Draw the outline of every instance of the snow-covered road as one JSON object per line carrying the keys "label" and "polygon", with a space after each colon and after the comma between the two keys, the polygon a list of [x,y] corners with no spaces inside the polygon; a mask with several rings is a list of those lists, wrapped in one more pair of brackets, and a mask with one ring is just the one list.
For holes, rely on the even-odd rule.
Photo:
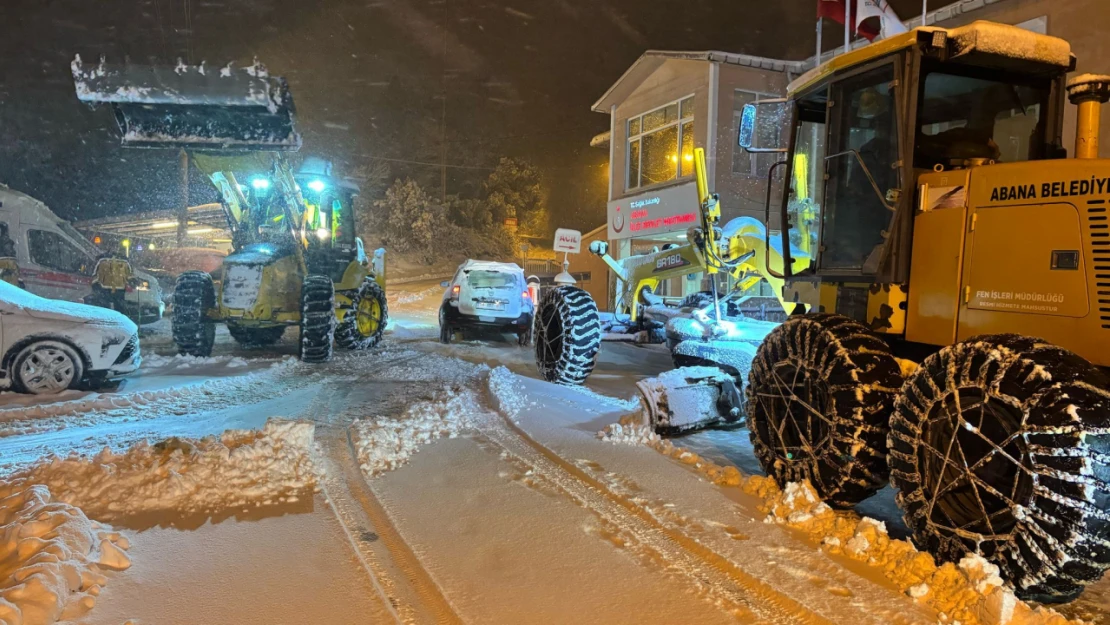
{"label": "snow-covered road", "polygon": [[[896,543],[861,521],[853,553],[814,540],[803,524],[820,510],[776,518],[767,497],[715,464],[758,474],[744,431],[698,433],[672,441],[695,452],[602,439],[598,433],[633,409],[634,381],[670,368],[669,353],[659,347],[607,342],[587,389],[570,389],[536,381],[531,351],[498,336],[441,346],[435,324],[438,289],[433,282],[408,285],[389,299],[395,323],[387,343],[370,352],[342,354],[323,367],[292,362],[292,336],[272,351],[242,353],[222,334],[216,357],[201,362],[149,356],[142,373],[113,393],[45,402],[0,395],[0,485],[55,484],[56,495],[119,531],[133,563],[126,571],[102,571],[105,583],[82,595],[80,606],[64,593],[56,595],[63,621],[93,625],[136,623],[736,623],[889,623],[988,622],[976,591],[952,591],[952,600],[914,589],[879,546]],[[0,623],[7,623],[4,603],[20,598],[2,578],[20,579],[18,534],[0,532]],[[258,430],[272,418],[298,420],[315,428],[312,444],[283,439],[284,425],[266,426],[275,438],[238,433],[197,442],[230,429]],[[1062,612],[1104,623],[1105,582]],[[879,498],[863,510],[899,532],[892,503]],[[107,445],[118,454],[142,440],[161,441],[178,439],[122,456],[97,452]],[[1063,617],[1017,611],[1023,623],[1063,622]],[[314,493],[291,495],[304,481],[307,466],[316,475]],[[24,623],[51,622],[33,607],[24,601]],[[154,334],[146,351],[169,350],[163,334]],[[48,454],[86,456],[52,464],[38,463]]]}

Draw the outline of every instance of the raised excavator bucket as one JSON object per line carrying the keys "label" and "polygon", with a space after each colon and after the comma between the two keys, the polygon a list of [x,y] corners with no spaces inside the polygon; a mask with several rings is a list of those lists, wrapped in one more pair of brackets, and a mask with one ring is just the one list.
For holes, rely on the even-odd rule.
{"label": "raised excavator bucket", "polygon": [[176,148],[209,151],[294,151],[300,148],[301,138],[295,128],[295,111],[288,85],[283,78],[270,76],[265,67],[257,62],[246,68],[190,66],[180,62],[176,67],[162,67],[106,64],[86,65],[78,55],[71,64],[78,99],[92,106],[107,104],[111,106],[121,130],[123,147]]}

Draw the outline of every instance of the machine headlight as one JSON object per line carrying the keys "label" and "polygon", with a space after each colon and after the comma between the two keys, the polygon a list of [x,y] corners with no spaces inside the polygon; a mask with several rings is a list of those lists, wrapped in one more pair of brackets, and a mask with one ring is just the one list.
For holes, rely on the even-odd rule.
{"label": "machine headlight", "polygon": [[322,241],[326,240],[330,235],[330,231],[326,228],[320,228],[316,230],[316,236]]}

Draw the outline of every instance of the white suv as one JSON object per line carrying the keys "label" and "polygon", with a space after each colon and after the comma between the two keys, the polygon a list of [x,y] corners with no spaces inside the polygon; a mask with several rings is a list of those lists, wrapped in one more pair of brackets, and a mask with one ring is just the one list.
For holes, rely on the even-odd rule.
{"label": "white suv", "polygon": [[483,328],[517,334],[520,345],[531,344],[534,307],[531,291],[526,283],[523,271],[517,264],[469,260],[460,266],[452,280],[443,284],[447,289],[444,294],[439,316],[442,343],[450,343],[455,333],[467,328]]}
{"label": "white suv", "polygon": [[0,388],[35,394],[55,394],[71,388],[97,386],[135,371],[140,365],[141,359],[137,326],[123,314],[107,309],[76,303],[42,298],[0,280]]}

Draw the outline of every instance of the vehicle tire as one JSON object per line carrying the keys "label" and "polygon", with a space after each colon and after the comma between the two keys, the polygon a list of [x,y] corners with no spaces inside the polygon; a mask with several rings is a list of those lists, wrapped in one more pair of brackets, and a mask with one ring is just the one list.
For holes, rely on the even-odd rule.
{"label": "vehicle tire", "polygon": [[302,287],[302,313],[300,323],[299,353],[302,362],[319,363],[330,361],[333,353],[333,340],[335,332],[335,308],[334,286],[330,278],[326,276],[313,275],[305,277]]}
{"label": "vehicle tire", "polygon": [[[455,330],[447,323],[445,311],[442,306],[439,312],[440,342],[444,344],[451,344]],[[448,304],[444,304],[445,307]]]}
{"label": "vehicle tire", "polygon": [[207,357],[211,355],[215,337],[215,324],[207,319],[207,311],[216,305],[215,290],[213,280],[209,274],[199,271],[186,271],[179,276],[175,288],[173,312],[171,322],[173,340],[180,354],[198,357]]}
{"label": "vehicle tire", "polygon": [[600,348],[602,335],[600,320],[595,302],[587,291],[572,286],[562,286],[547,290],[537,310],[534,338],[537,362],[541,377],[547,381],[570,385],[582,385],[593,369]]}
{"label": "vehicle tire", "polygon": [[823,499],[835,507],[849,507],[871,496],[887,482],[888,472],[886,459],[888,422],[902,379],[901,369],[886,344],[861,323],[839,315],[819,314],[791,317],[766,337],[757,350],[749,375],[747,398],[750,436],[756,454],[765,471],[781,485],[808,480]]}
{"label": "vehicle tire", "polygon": [[1012,583],[1018,597],[1043,602],[1071,601],[1110,567],[1110,514],[1106,514],[1110,495],[1110,377],[1076,354],[1034,338],[1012,335],[980,336],[948,347],[927,358],[907,380],[896,403],[889,437],[892,484],[899,490],[896,497],[915,543],[942,561],[958,561],[968,552],[979,554],[999,567],[1001,577]]}
{"label": "vehicle tire", "polygon": [[284,326],[262,327],[246,327],[229,323],[227,327],[230,335],[241,347],[248,348],[268,347],[278,342],[282,337],[286,329]]}
{"label": "vehicle tire", "polygon": [[39,395],[47,395],[56,394],[79,385],[83,378],[84,361],[76,350],[66,343],[50,340],[40,340],[23,347],[12,360],[12,369],[13,389],[18,392]]}
{"label": "vehicle tire", "polygon": [[522,332],[518,333],[518,345],[526,347],[532,345],[533,341],[534,328],[529,325],[528,329]]}
{"label": "vehicle tire", "polygon": [[388,309],[384,290],[373,278],[367,277],[356,293],[351,296],[352,308],[338,324],[335,333],[336,344],[342,348],[354,350],[368,349],[377,345],[382,339],[388,320]]}

